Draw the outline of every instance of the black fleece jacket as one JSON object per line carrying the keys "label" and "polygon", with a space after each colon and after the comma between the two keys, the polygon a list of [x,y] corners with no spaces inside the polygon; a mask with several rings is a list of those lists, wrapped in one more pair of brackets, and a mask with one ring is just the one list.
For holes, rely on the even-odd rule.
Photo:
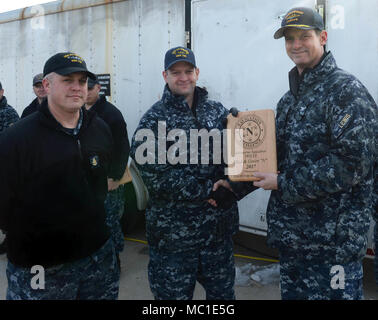
{"label": "black fleece jacket", "polygon": [[40,104],[38,98],[36,97],[24,110],[22,113],[21,118],[24,118],[29,115],[35,112],[40,108]]}
{"label": "black fleece jacket", "polygon": [[16,123],[0,137],[0,229],[7,231],[9,261],[18,266],[29,267],[37,264],[46,267],[71,262],[88,256],[98,250],[109,239],[109,232],[105,223],[105,212],[103,203],[107,193],[108,164],[113,146],[112,136],[109,127],[93,113],[87,113],[83,107],[83,123],[77,136],[69,135],[50,113],[45,100],[38,111]]}
{"label": "black fleece jacket", "polygon": [[96,112],[98,116],[106,122],[111,130],[114,142],[114,147],[110,170],[109,173],[109,178],[112,178],[114,180],[120,180],[124,173],[128,160],[130,150],[130,146],[127,132],[126,123],[124,119],[122,114],[117,107],[107,101],[105,96],[101,96],[96,102],[90,109],[90,112]]}

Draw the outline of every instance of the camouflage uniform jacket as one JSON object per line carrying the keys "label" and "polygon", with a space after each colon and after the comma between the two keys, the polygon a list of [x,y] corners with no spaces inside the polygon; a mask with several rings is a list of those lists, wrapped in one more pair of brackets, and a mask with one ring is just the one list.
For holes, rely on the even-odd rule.
{"label": "camouflage uniform jacket", "polygon": [[331,257],[335,262],[344,263],[361,258],[366,253],[367,235],[369,224],[369,217],[373,210],[372,205],[374,178],[374,162],[377,156],[377,106],[365,87],[352,75],[338,68],[332,54],[328,53],[319,65],[313,69],[305,71],[296,96],[290,91],[283,96],[277,106],[277,145],[279,174],[278,179],[278,191],[273,191],[267,208],[268,232],[268,244],[283,250],[287,249],[302,250],[304,255],[322,258]]}
{"label": "camouflage uniform jacket", "polygon": [[[174,96],[166,86],[161,100],[156,103],[144,114],[134,135],[130,155],[135,161],[150,195],[149,205],[146,211],[146,229],[149,245],[165,251],[176,252],[185,251],[200,245],[206,245],[214,241],[221,241],[235,233],[238,228],[238,214],[236,202],[230,209],[226,210],[213,207],[206,202],[212,189],[213,183],[224,176],[224,164],[213,164],[212,160],[213,154],[211,145],[209,155],[210,165],[201,164],[201,154],[199,149],[198,163],[193,165],[189,158],[190,130],[195,129],[200,130],[223,129],[223,120],[229,112],[218,102],[208,100],[206,90],[196,87],[197,104],[195,116],[182,96]],[[160,121],[166,123],[166,132],[169,136],[170,131],[174,129],[182,129],[187,138],[187,151],[184,155],[187,163],[172,164],[167,159],[166,164],[159,164],[157,155],[167,152],[174,142],[169,141],[158,151],[158,125]],[[155,139],[152,144],[156,146],[153,156],[155,160],[153,164],[138,164],[137,149],[141,147],[142,141],[136,141],[136,133],[142,129],[148,129],[152,131]],[[202,143],[198,142],[198,150]]]}
{"label": "camouflage uniform jacket", "polygon": [[[374,187],[373,198],[373,217],[376,223],[378,223],[378,157],[376,158],[375,171]],[[378,149],[378,146],[376,146],[376,149]],[[377,144],[378,144],[377,140],[376,143]],[[378,250],[377,248],[376,250]]]}
{"label": "camouflage uniform jacket", "polygon": [[7,128],[12,125],[17,121],[19,120],[19,117],[17,113],[14,108],[7,104],[7,100],[5,96],[3,96],[3,97],[0,101],[0,133]]}

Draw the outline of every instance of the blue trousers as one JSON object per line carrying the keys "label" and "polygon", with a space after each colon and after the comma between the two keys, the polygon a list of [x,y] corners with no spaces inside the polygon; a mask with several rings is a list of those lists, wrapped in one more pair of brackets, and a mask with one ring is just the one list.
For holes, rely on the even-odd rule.
{"label": "blue trousers", "polygon": [[378,289],[378,222],[376,222],[375,225],[374,240],[375,238],[375,255],[374,259],[375,271],[375,279],[377,287],[377,291]]}
{"label": "blue trousers", "polygon": [[[72,263],[55,266],[44,270],[44,284],[42,288],[33,287],[33,278],[41,274],[38,272],[31,273],[31,269],[18,267],[8,262],[6,273],[7,273],[8,285],[6,299],[9,300],[115,300],[118,298],[119,284],[119,269],[117,263],[113,242],[110,238],[101,249],[90,256]],[[41,286],[41,281],[38,281],[37,285]]]}
{"label": "blue trousers", "polygon": [[324,256],[324,261],[314,260],[298,252],[290,255],[280,254],[280,276],[281,296],[283,300],[363,300],[363,289],[362,285],[363,279],[363,270],[362,261],[355,261],[344,264],[339,264],[333,263]]}
{"label": "blue trousers", "polygon": [[116,252],[118,254],[123,251],[124,247],[124,235],[122,231],[122,227],[120,221],[124,212],[125,198],[125,186],[121,184],[116,190],[110,191],[108,193],[104,204],[106,212],[106,223],[110,230],[113,241],[115,246]]}
{"label": "blue trousers", "polygon": [[178,253],[171,253],[159,251],[155,248],[150,247],[150,259],[148,267],[148,274],[151,290],[156,300],[192,300],[196,281],[197,281],[203,286],[206,292],[206,299],[211,300],[235,300],[235,294],[234,289],[235,273],[232,238],[228,240],[209,246],[196,248],[192,250]]}

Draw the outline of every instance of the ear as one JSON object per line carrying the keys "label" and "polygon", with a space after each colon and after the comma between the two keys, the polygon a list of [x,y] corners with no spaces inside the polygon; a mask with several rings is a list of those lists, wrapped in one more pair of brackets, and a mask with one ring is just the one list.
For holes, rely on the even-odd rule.
{"label": "ear", "polygon": [[166,70],[162,72],[162,75],[166,83],[167,83],[167,78],[168,74]]}
{"label": "ear", "polygon": [[49,91],[47,90],[49,90],[51,85],[50,82],[47,78],[44,78],[42,81],[42,86],[43,84],[44,90],[48,93]]}
{"label": "ear", "polygon": [[197,81],[199,76],[200,70],[199,68],[195,68],[195,71],[197,79]]}
{"label": "ear", "polygon": [[327,31],[323,30],[322,31],[320,34],[320,38],[321,44],[323,46],[326,44],[328,37]]}

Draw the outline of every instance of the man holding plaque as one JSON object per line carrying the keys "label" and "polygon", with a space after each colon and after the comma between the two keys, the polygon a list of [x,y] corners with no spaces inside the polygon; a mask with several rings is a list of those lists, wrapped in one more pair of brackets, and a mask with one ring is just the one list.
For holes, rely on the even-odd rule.
{"label": "man holding plaque", "polygon": [[[235,273],[232,236],[238,229],[238,214],[236,200],[231,192],[221,188],[216,192],[212,192],[213,183],[223,177],[225,167],[223,163],[215,164],[216,149],[208,148],[209,154],[208,162],[203,162],[204,150],[197,145],[190,152],[181,150],[193,142],[188,140],[194,132],[222,132],[224,119],[229,111],[220,103],[208,99],[208,94],[206,90],[196,86],[199,74],[194,55],[190,49],[183,47],[177,47],[166,51],[163,75],[166,85],[161,99],[152,106],[142,118],[133,137],[130,156],[134,158],[150,196],[150,204],[146,211],[146,229],[150,257],[148,272],[150,287],[155,298],[159,300],[183,300],[192,299],[196,281],[204,287],[207,299],[214,300],[222,299],[226,300],[235,299],[234,287]],[[216,199],[218,206],[214,208],[209,202],[210,198]],[[192,159],[192,154],[200,150],[196,158]],[[180,155],[179,162],[175,158],[176,153]],[[177,148],[179,141],[186,141]],[[174,139],[168,137],[175,132]],[[229,197],[229,203],[222,202]],[[143,157],[147,154],[147,162]]]}
{"label": "man holding plaque", "polygon": [[363,274],[362,261],[366,252],[368,232],[374,192],[374,162],[377,157],[377,105],[367,90],[356,77],[338,68],[331,52],[325,52],[327,37],[322,18],[317,12],[309,8],[294,8],[289,11],[283,19],[281,28],[275,33],[274,39],[285,37],[286,52],[296,65],[289,73],[290,90],[282,97],[277,106],[276,126],[277,132],[278,174],[255,173],[261,180],[253,185],[272,191],[267,211],[268,231],[268,244],[280,251],[281,293],[283,299],[363,299],[362,282]]}

